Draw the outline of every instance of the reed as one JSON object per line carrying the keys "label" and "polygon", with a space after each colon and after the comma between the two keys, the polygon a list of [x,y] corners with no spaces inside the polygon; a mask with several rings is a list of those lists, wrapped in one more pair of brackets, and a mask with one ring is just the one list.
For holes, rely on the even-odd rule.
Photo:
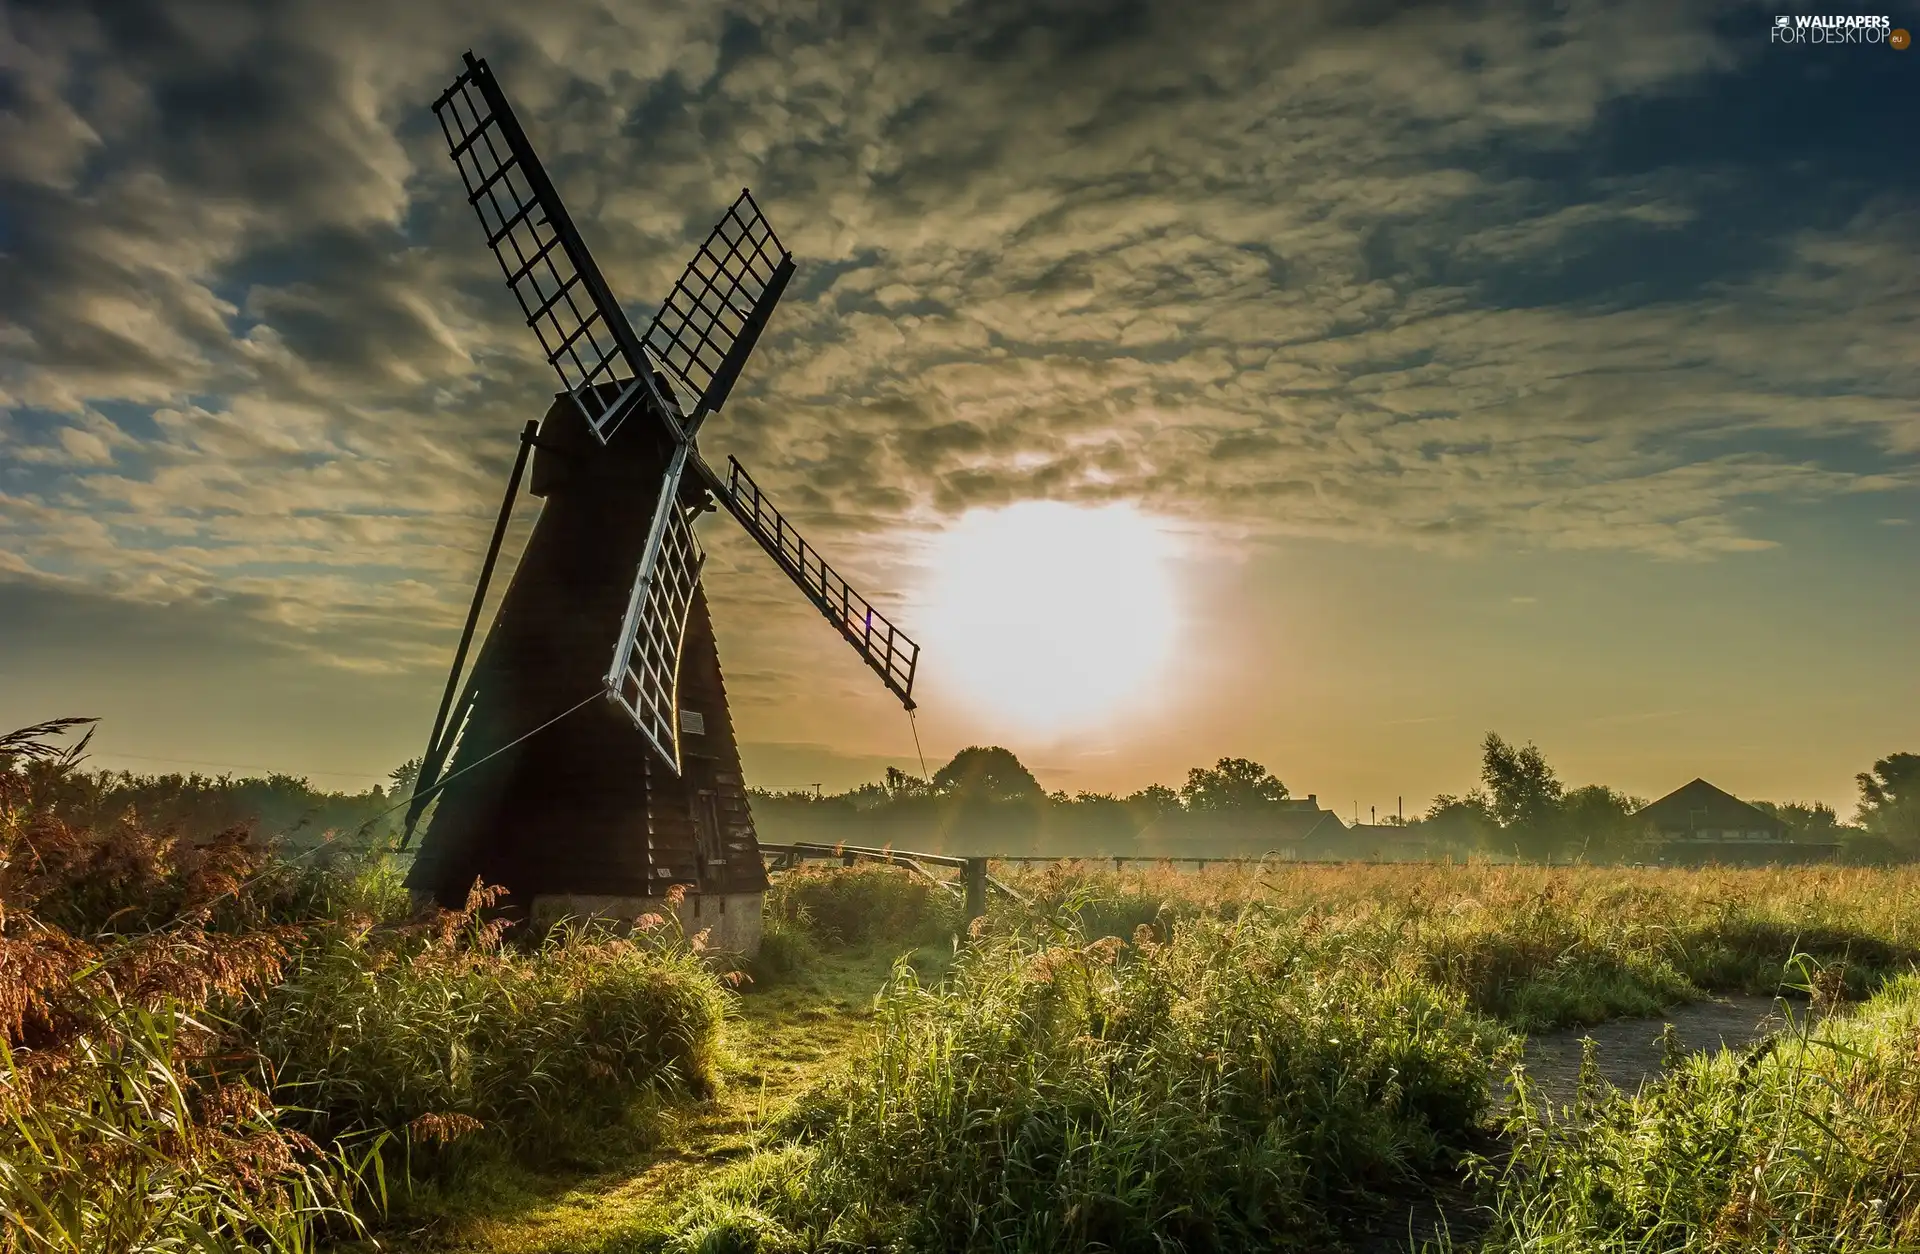
{"label": "reed", "polygon": [[[1385,1199],[1468,1178],[1495,1219],[1488,1252],[1920,1249],[1920,1049],[1920,869],[1673,870],[1497,865],[1310,866],[1273,862],[1195,871],[1082,863],[995,869],[1015,890],[969,928],[948,889],[895,867],[809,867],[776,877],[756,976],[776,981],[847,950],[920,951],[901,960],[873,1007],[871,1046],[761,1125],[754,1152],[700,1182],[665,1224],[605,1239],[685,1250],[1326,1250],[1353,1243]],[[579,928],[535,942],[508,935],[479,884],[464,910],[410,914],[393,864],[361,855],[283,862],[236,830],[183,837],[125,813],[88,817],[61,782],[78,757],[48,744],[71,727],[51,725],[0,739],[0,1254],[247,1247],[299,1252],[364,1230],[413,1183],[457,1181],[476,1164],[579,1162],[585,1144],[662,1135],[661,1108],[715,1092],[732,992],[667,925],[626,936]],[[1515,1064],[1523,1034],[1638,1014],[1722,990],[1783,995],[1822,1011],[1749,1052],[1682,1059],[1636,1095],[1586,1083],[1572,1109],[1542,1104],[1520,1071],[1517,1106],[1503,1114],[1488,1082]]]}
{"label": "reed", "polygon": [[509,940],[485,912],[492,895],[477,887],[465,910],[410,917],[392,865],[347,857],[321,869],[282,862],[236,829],[196,840],[125,817],[91,828],[42,803],[75,756],[31,751],[50,731],[0,738],[0,1217],[0,1254],[249,1248],[298,1251],[359,1231],[393,1199],[391,1186],[455,1169],[474,1144],[537,1159],[644,1119],[657,1101],[711,1091],[727,992],[678,935],[567,931],[536,945]]}
{"label": "reed", "polygon": [[246,1020],[250,1041],[276,1076],[276,1091],[301,1110],[295,1124],[317,1139],[331,1140],[374,1129],[396,1130],[418,1149],[451,1141],[449,1127],[483,1133],[521,1151],[559,1153],[570,1141],[613,1126],[657,1098],[713,1092],[726,994],[699,957],[673,939],[625,938],[584,929],[554,934],[532,948],[510,946],[485,927],[439,932],[423,927],[364,932],[333,926],[319,930],[291,960],[280,982],[250,1007]]}
{"label": "reed", "polygon": [[804,1098],[774,1128],[768,1157],[739,1167],[690,1210],[672,1243],[683,1249],[891,1248],[941,1250],[1324,1248],[1361,1217],[1371,1198],[1442,1167],[1476,1142],[1487,1106],[1486,1067],[1511,1037],[1445,990],[1423,980],[1301,965],[1269,921],[1252,912],[1230,921],[1201,920],[1165,933],[1144,926],[1132,940],[1090,939],[1069,919],[1043,934],[1022,927],[988,931],[963,953],[947,983],[926,987],[903,962],[879,1002],[876,1047],[847,1077]]}
{"label": "reed", "polygon": [[1920,1053],[1920,977],[1899,978],[1863,1008],[1813,1025],[1806,1019],[1744,1051],[1693,1056],[1643,1092],[1630,1094],[1590,1084],[1576,1109],[1525,1100],[1510,1127],[1511,1159],[1486,1181],[1497,1200],[1498,1222],[1483,1247],[1488,1254],[1604,1250],[1628,1253],[1817,1250],[1845,1254],[1920,1249]]}
{"label": "reed", "polygon": [[964,922],[957,893],[929,878],[883,864],[860,863],[848,868],[806,864],[777,876],[767,896],[765,909],[769,921],[786,927],[801,926],[817,944],[832,948],[859,948],[878,943],[908,946],[941,941],[957,933]]}
{"label": "reed", "polygon": [[1803,956],[1831,967],[1856,999],[1920,961],[1920,869],[1820,868],[1683,870],[1466,864],[1310,866],[1270,863],[1191,872],[1168,865],[1118,871],[1078,863],[1010,874],[1040,916],[1075,901],[1092,934],[1126,935],[1143,921],[1230,917],[1253,902],[1292,922],[1301,951],[1317,963],[1357,963],[1431,978],[1464,994],[1473,1008],[1529,1031],[1650,1012],[1710,992],[1776,993],[1790,989]]}
{"label": "reed", "polygon": [[[671,1225],[639,1243],[686,1251],[1331,1249],[1355,1242],[1386,1196],[1473,1181],[1478,1205],[1498,1215],[1488,1251],[1870,1250],[1916,1248],[1920,1226],[1912,1163],[1920,1012],[1920,874],[1908,869],[1670,870],[1472,866],[1139,868],[1062,864],[1004,871],[1023,899],[996,898],[943,981],[929,985],[903,962],[877,1003],[875,1044],[844,1076],[808,1092],[765,1130],[759,1152],[709,1182]],[[1496,1111],[1488,1082],[1514,1064],[1522,1033],[1638,1014],[1717,991],[1771,992],[1827,1008],[1872,999],[1748,1054],[1674,1058],[1674,1077],[1637,1098],[1587,1085],[1576,1111],[1546,1111],[1521,1077],[1517,1113]],[[904,872],[808,871],[807,892],[850,913],[863,893],[893,893]]]}

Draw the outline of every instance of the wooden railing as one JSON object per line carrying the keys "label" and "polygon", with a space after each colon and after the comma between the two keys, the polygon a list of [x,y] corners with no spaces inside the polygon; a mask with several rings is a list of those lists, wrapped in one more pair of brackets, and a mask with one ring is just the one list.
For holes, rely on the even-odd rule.
{"label": "wooden railing", "polygon": [[[1112,863],[1116,870],[1129,863],[1192,865],[1199,869],[1220,864],[1244,866],[1279,860],[1291,864],[1344,865],[1344,859],[1284,859],[1274,854],[1259,858],[1240,856],[1210,856],[1176,857],[1139,855],[1097,856],[1017,855],[966,856],[939,854],[893,848],[811,842],[759,843],[770,872],[788,869],[809,860],[836,860],[849,867],[863,860],[897,866],[920,874],[945,889],[963,897],[968,921],[985,914],[988,888],[1024,903],[1023,895],[989,874],[990,863],[1048,863],[1065,862]],[[927,870],[932,866],[960,871],[960,888]]]}
{"label": "wooden railing", "polygon": [[953,885],[927,871],[929,865],[959,870],[966,918],[969,922],[985,914],[987,889],[992,887],[1016,899],[1024,900],[1020,895],[988,875],[989,858],[966,857],[841,844],[832,845],[811,843],[771,844],[762,841],[759,848],[770,863],[769,870],[781,870],[811,859],[836,859],[850,867],[861,861],[872,861],[903,867],[919,873],[952,892]]}
{"label": "wooden railing", "polygon": [[[1190,866],[1203,870],[1212,865],[1259,866],[1264,864],[1341,866],[1394,864],[1366,859],[1311,859],[1287,857],[1279,850],[1260,856],[1081,855],[1002,855],[966,856],[838,843],[809,842],[759,843],[770,872],[788,869],[809,860],[836,860],[849,867],[863,860],[898,866],[922,875],[946,890],[963,897],[968,921],[985,914],[987,890],[991,889],[1024,903],[1026,897],[988,873],[991,863],[1111,863],[1116,871],[1128,864]],[[931,872],[929,866],[958,870],[961,888]]]}

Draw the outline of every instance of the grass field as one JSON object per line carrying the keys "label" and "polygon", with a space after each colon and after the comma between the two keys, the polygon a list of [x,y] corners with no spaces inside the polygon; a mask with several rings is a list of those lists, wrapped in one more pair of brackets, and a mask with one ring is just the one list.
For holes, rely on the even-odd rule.
{"label": "grass field", "polygon": [[[1457,1218],[1455,1248],[1586,1251],[1911,1249],[1920,1238],[1912,1130],[1920,1088],[1920,870],[1687,871],[1477,866],[1150,868],[1121,873],[1073,863],[995,873],[1014,891],[969,929],[949,892],[905,872],[875,867],[788,872],[769,897],[767,949],[743,971],[690,950],[666,925],[626,937],[581,932],[533,944],[487,923],[482,894],[468,911],[409,918],[388,864],[289,868],[236,841],[196,847],[129,825],[77,828],[18,804],[0,809],[0,1026],[11,1048],[0,1108],[0,1251],[361,1248],[508,1251],[1408,1249],[1392,1218],[1422,1205]],[[1565,1103],[1528,1078],[1526,1043],[1721,993],[1787,997],[1785,1027],[1733,1054],[1671,1055],[1636,1093],[1610,1089],[1593,1065]]]}

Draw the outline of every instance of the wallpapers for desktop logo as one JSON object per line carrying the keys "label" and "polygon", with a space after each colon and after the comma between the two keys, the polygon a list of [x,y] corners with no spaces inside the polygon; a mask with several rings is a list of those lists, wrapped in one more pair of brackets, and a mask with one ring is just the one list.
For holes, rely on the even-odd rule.
{"label": "wallpapers for desktop logo", "polygon": [[1820,45],[1827,44],[1886,45],[1898,50],[1906,50],[1912,40],[1907,30],[1895,28],[1889,16],[1851,15],[1778,15],[1770,31],[1770,42],[1784,44]]}

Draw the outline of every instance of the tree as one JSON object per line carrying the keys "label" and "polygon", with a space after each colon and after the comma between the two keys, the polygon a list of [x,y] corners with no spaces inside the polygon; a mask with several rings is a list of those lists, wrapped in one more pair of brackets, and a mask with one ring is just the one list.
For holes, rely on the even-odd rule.
{"label": "tree", "polygon": [[1155,818],[1181,809],[1180,795],[1172,788],[1155,783],[1125,797],[1124,804]]}
{"label": "tree", "polygon": [[889,765],[886,769],[882,787],[888,799],[897,801],[909,798],[928,796],[933,789],[926,780]]}
{"label": "tree", "polygon": [[1559,802],[1562,830],[1567,843],[1591,861],[1632,856],[1638,835],[1629,817],[1645,805],[1644,801],[1604,785],[1594,784],[1569,790]]}
{"label": "tree", "polygon": [[404,795],[410,796],[418,782],[423,760],[417,757],[408,760],[388,773],[388,777],[391,783],[392,794],[397,797]]}
{"label": "tree", "polygon": [[1476,788],[1463,797],[1445,794],[1437,795],[1419,823],[1442,841],[1458,845],[1470,846],[1491,844],[1498,831],[1498,823],[1494,820],[1486,794]]}
{"label": "tree", "polygon": [[931,788],[937,796],[1001,802],[1039,800],[1045,795],[1037,781],[1012,752],[997,746],[985,747],[973,746],[962,750],[945,766],[935,772]]}
{"label": "tree", "polygon": [[1758,809],[1783,822],[1796,833],[1827,838],[1838,838],[1843,831],[1836,812],[1831,806],[1821,802],[1799,802],[1777,803],[1756,800],[1750,803]]}
{"label": "tree", "polygon": [[1263,766],[1246,759],[1221,758],[1212,769],[1195,767],[1189,770],[1187,782],[1180,790],[1180,799],[1188,810],[1198,812],[1238,811],[1258,808],[1285,800],[1289,794],[1288,789]]}
{"label": "tree", "polygon": [[1920,754],[1898,752],[1875,762],[1871,772],[1859,774],[1855,777],[1862,793],[1862,805],[1877,808],[1920,798]]}
{"label": "tree", "polygon": [[1495,733],[1489,731],[1483,743],[1482,779],[1486,789],[1490,811],[1500,828],[1504,841],[1526,855],[1540,856],[1552,853],[1562,834],[1559,830],[1563,787],[1534,744],[1515,749]]}
{"label": "tree", "polygon": [[1920,754],[1897,752],[1875,762],[1871,771],[1856,776],[1861,795],[1858,820],[1869,832],[1890,842],[1903,854],[1910,856],[1920,849]]}
{"label": "tree", "polygon": [[857,812],[864,812],[880,808],[894,801],[895,797],[885,783],[869,781],[835,798],[844,802]]}

